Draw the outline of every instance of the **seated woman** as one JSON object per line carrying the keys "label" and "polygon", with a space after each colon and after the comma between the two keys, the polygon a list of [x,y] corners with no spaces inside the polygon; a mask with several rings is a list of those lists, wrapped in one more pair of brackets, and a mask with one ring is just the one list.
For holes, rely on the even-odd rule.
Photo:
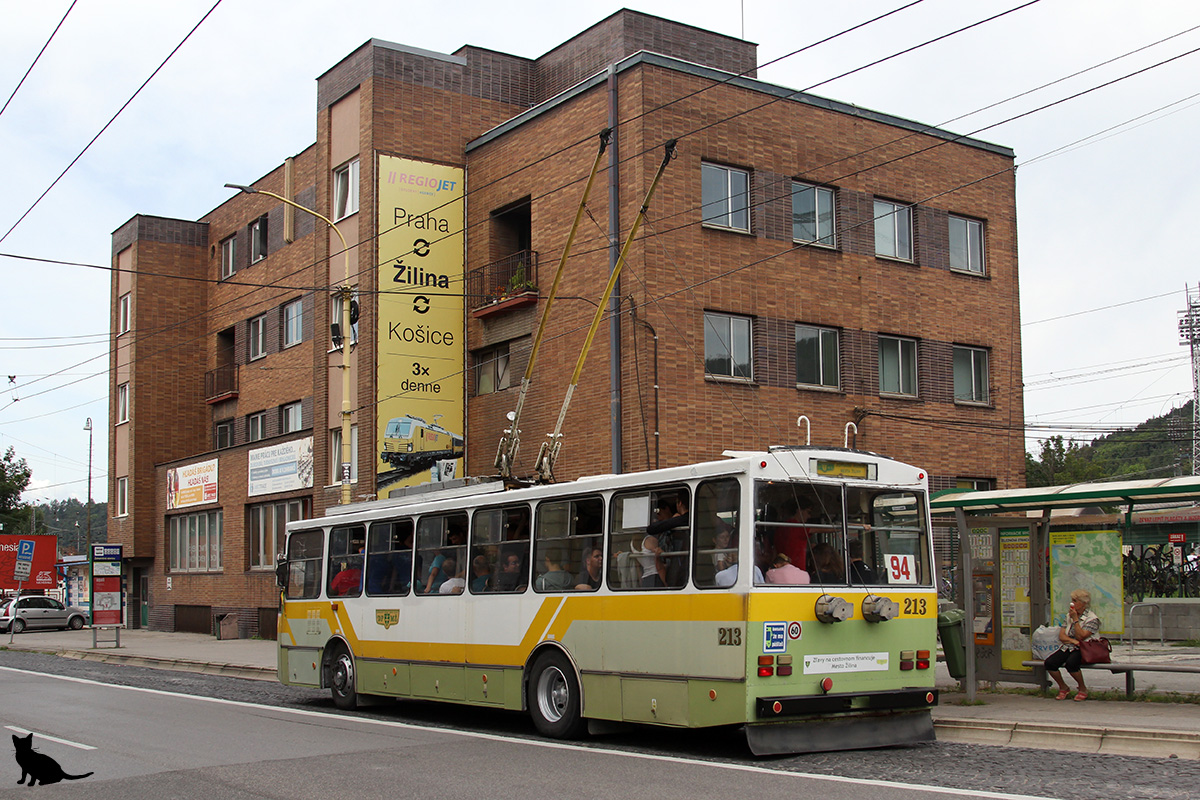
{"label": "seated woman", "polygon": [[810,576],[806,571],[794,565],[787,553],[781,552],[775,556],[772,568],[766,572],[766,582],[774,584],[803,585],[810,583]]}
{"label": "seated woman", "polygon": [[824,584],[842,584],[846,583],[843,560],[840,552],[827,543],[822,542],[813,546],[811,552],[814,568],[811,578],[811,583]]}
{"label": "seated woman", "polygon": [[1076,588],[1071,594],[1071,601],[1066,621],[1059,631],[1060,648],[1045,659],[1044,665],[1047,672],[1055,681],[1060,690],[1056,699],[1064,701],[1070,694],[1070,690],[1059,671],[1064,665],[1068,672],[1078,685],[1078,691],[1074,697],[1075,702],[1087,700],[1088,693],[1081,670],[1082,654],[1079,646],[1080,642],[1098,633],[1100,626],[1100,619],[1090,608],[1090,594],[1086,591]]}

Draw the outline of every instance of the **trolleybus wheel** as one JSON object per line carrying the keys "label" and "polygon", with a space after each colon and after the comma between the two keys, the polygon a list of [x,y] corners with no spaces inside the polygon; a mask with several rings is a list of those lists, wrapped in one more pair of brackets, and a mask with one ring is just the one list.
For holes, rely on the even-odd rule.
{"label": "trolleybus wheel", "polygon": [[551,650],[538,657],[532,668],[527,690],[527,703],[534,725],[540,733],[548,737],[562,739],[576,738],[583,733],[586,725],[581,715],[580,690],[571,665],[562,653]]}
{"label": "trolleybus wheel", "polygon": [[330,689],[335,706],[344,710],[354,710],[357,706],[357,695],[355,687],[355,668],[353,658],[344,646],[338,646],[333,658],[330,670]]}

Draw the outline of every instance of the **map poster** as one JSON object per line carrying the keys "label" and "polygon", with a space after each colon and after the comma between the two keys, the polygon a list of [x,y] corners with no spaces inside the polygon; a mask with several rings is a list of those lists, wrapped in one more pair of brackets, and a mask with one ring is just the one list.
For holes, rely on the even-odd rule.
{"label": "map poster", "polygon": [[1100,632],[1104,634],[1122,634],[1124,627],[1122,553],[1123,536],[1121,530],[1098,530],[1094,531],[1051,531],[1050,542],[1051,625],[1061,626],[1065,621],[1072,590],[1081,589],[1089,592],[1091,599],[1091,610],[1099,616],[1101,621]]}
{"label": "map poster", "polygon": [[1030,544],[1029,532],[1027,528],[999,530],[1000,540],[1000,593],[1001,669],[1024,669],[1022,662],[1031,658],[1032,648],[1030,622],[1029,578]]}

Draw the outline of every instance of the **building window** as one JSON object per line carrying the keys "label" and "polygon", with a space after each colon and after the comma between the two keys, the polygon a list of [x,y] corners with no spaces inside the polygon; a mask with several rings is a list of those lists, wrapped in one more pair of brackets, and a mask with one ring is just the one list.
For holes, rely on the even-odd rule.
{"label": "building window", "polygon": [[285,434],[298,431],[303,428],[302,419],[302,406],[301,402],[294,402],[280,407],[281,432]]}
{"label": "building window", "polygon": [[875,241],[876,255],[908,261],[912,261],[912,226],[911,207],[886,201],[874,200]]}
{"label": "building window", "polygon": [[[340,428],[335,428],[330,430],[330,450],[331,484],[341,484],[341,444],[342,440]],[[358,462],[358,430],[357,425],[351,425],[351,432],[350,477],[351,482],[357,482],[358,478],[357,466]]]}
{"label": "building window", "polygon": [[359,161],[356,159],[334,170],[334,220],[338,221],[359,211]]}
{"label": "building window", "polygon": [[266,420],[266,412],[259,412],[247,416],[247,441],[251,442],[258,441],[264,438],[266,434],[265,426]]}
{"label": "building window", "polygon": [[913,396],[917,396],[917,344],[916,340],[879,336],[879,380],[881,393]]}
{"label": "building window", "polygon": [[989,402],[988,389],[988,353],[986,349],[955,346],[953,352],[954,398],[956,402],[985,404]]}
{"label": "building window", "polygon": [[234,442],[234,423],[231,419],[216,422],[214,426],[214,441],[215,449],[224,449],[233,446]]}
{"label": "building window", "polygon": [[749,231],[749,173],[745,171],[711,164],[702,164],[702,223],[743,231]]}
{"label": "building window", "polygon": [[289,347],[301,342],[303,334],[303,301],[298,299],[283,306],[283,347]]}
{"label": "building window", "polygon": [[751,358],[751,318],[706,312],[704,319],[705,329],[705,369],[708,376],[749,380],[753,378]]}
{"label": "building window", "polygon": [[116,517],[124,517],[128,515],[128,477],[120,477],[117,479],[116,492]]}
{"label": "building window", "polygon": [[984,275],[983,224],[979,221],[953,216],[949,216],[950,268]]}
{"label": "building window", "polygon": [[994,479],[986,478],[957,478],[955,485],[955,489],[977,491],[991,491],[994,487]]}
{"label": "building window", "polygon": [[221,269],[220,276],[222,280],[231,277],[236,271],[236,236],[232,236],[222,241],[220,245],[221,249]]}
{"label": "building window", "polygon": [[266,315],[261,315],[250,320],[249,325],[249,356],[251,360],[257,359],[262,357],[266,354],[265,345]]}
{"label": "building window", "polygon": [[509,367],[509,348],[507,343],[500,346],[481,351],[476,356],[475,376],[476,380],[476,395],[482,395],[497,392],[509,388],[510,384]]}
{"label": "building window", "polygon": [[839,350],[839,331],[803,325],[797,325],[795,329],[796,379],[797,384],[832,388],[836,389],[840,387]]}
{"label": "building window", "polygon": [[276,555],[285,542],[285,525],[289,522],[308,518],[308,498],[250,506],[248,510],[248,522],[250,557],[250,569],[269,569],[275,567]]}
{"label": "building window", "polygon": [[223,534],[223,513],[219,510],[174,516],[169,519],[169,546],[170,571],[175,572],[213,572],[222,570]]}
{"label": "building window", "polygon": [[835,247],[835,218],[834,193],[832,189],[793,182],[792,187],[793,240],[807,242],[829,247]]}
{"label": "building window", "polygon": [[[332,336],[331,352],[341,348],[341,326],[343,318],[343,298],[335,294],[331,300],[330,318],[332,326],[336,326],[336,333]],[[358,289],[353,289],[351,296],[351,345],[357,345],[359,333],[358,302]]]}
{"label": "building window", "polygon": [[120,296],[118,303],[118,335],[131,331],[131,295],[127,293]]}
{"label": "building window", "polygon": [[268,217],[264,215],[251,223],[249,228],[250,234],[250,262],[254,263],[266,257],[268,250]]}
{"label": "building window", "polygon": [[129,421],[129,383],[124,383],[117,386],[117,424],[125,423]]}

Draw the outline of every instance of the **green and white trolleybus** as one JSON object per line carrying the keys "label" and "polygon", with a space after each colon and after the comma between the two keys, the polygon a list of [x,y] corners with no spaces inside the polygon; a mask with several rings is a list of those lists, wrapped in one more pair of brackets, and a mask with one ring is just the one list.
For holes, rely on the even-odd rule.
{"label": "green and white trolleybus", "polygon": [[323,518],[292,522],[278,572],[282,586],[277,674],[285,684],[329,688],[338,707],[353,708],[361,696],[417,698],[527,711],[541,734],[567,739],[607,720],[676,727],[743,726],[752,752],[764,754],[881,746],[932,740],[937,607],[926,476],[922,470],[874,454],[833,448],[780,447],[761,452],[726,452],[724,460],[645,472],[514,488],[500,481],[467,483],[375,502],[331,508]]}

